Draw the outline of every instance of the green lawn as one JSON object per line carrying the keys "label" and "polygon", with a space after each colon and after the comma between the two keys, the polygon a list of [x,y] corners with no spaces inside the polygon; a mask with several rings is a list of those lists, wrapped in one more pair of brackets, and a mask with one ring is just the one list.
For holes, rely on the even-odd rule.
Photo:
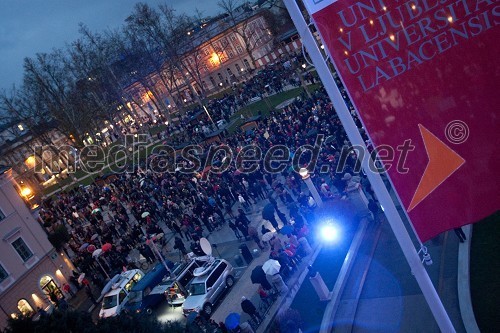
{"label": "green lawn", "polygon": [[160,132],[164,131],[167,127],[167,125],[163,124],[161,124],[155,127],[151,127],[149,130],[150,135],[153,136],[159,133]]}
{"label": "green lawn", "polygon": [[[233,115],[232,114],[231,119],[239,118],[242,113],[246,119],[257,115],[260,110],[263,116],[267,117],[272,112],[276,111],[275,107],[286,100],[294,98],[298,96],[302,93],[303,89],[302,87],[291,89],[282,93],[276,94],[264,99],[251,104],[242,108]],[[228,129],[229,133],[234,132],[238,128],[242,121],[237,121],[232,127]],[[318,83],[313,85],[310,85],[306,88],[311,92],[312,92],[318,89],[320,85]]]}
{"label": "green lawn", "polygon": [[496,332],[500,326],[500,230],[500,211],[495,214],[473,225],[473,234],[471,246],[470,271],[471,294],[473,307],[476,320],[481,332]]}

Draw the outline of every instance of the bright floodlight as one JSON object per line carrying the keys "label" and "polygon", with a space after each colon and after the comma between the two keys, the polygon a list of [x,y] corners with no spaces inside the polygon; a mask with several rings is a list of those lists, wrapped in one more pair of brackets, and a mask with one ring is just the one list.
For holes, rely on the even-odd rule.
{"label": "bright floodlight", "polygon": [[331,242],[336,241],[339,237],[339,231],[337,227],[331,224],[326,224],[328,225],[324,225],[321,229],[321,237],[326,241]]}

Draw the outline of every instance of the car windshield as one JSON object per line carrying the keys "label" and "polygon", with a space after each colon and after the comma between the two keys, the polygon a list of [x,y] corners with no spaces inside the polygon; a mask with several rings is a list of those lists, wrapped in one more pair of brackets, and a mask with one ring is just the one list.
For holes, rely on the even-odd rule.
{"label": "car windshield", "polygon": [[129,295],[129,300],[128,302],[132,304],[135,303],[141,302],[142,300],[142,291],[131,291]]}
{"label": "car windshield", "polygon": [[105,296],[103,299],[102,304],[102,309],[108,309],[116,307],[118,303],[118,295],[114,294],[116,295]]}
{"label": "car windshield", "polygon": [[190,295],[200,295],[205,294],[205,284],[203,283],[195,283],[191,284],[189,289]]}

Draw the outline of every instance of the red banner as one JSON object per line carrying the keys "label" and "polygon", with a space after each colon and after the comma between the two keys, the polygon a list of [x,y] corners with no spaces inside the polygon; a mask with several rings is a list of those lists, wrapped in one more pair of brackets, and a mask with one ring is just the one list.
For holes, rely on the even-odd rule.
{"label": "red banner", "polygon": [[358,1],[306,0],[305,4],[311,14],[328,51],[370,138],[379,149],[392,181],[404,205],[421,240],[425,241],[444,231],[477,221],[497,211],[500,205],[500,192],[498,188],[500,129],[499,123],[500,109],[500,5],[495,0],[416,0],[406,1],[366,0]]}

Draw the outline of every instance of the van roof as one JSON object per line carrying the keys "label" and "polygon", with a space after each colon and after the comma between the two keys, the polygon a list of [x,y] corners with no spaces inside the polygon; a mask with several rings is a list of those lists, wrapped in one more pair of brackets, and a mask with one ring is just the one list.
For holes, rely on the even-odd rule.
{"label": "van roof", "polygon": [[114,283],[113,282],[112,287],[110,290],[106,295],[110,295],[108,296],[114,295],[119,293],[121,289],[123,289],[128,282],[135,276],[135,274],[139,273],[143,274],[142,270],[137,269],[133,269],[121,273],[119,276],[118,280]]}
{"label": "van roof", "polygon": [[160,283],[165,276],[168,275],[168,271],[162,263],[158,263],[155,267],[144,276],[139,281],[132,289],[132,291],[138,291],[146,289],[148,286],[152,288],[153,287]]}

